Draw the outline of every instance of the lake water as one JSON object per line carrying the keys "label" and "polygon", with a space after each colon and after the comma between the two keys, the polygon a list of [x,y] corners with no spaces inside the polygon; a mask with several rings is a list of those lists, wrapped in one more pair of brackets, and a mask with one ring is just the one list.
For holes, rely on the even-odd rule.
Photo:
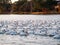
{"label": "lake water", "polygon": [[[5,35],[0,35],[0,45],[60,45],[60,40],[56,39],[55,39],[51,37],[40,36],[30,35],[26,37],[22,36],[24,37],[17,35],[12,35],[14,36],[10,35],[7,35],[3,34]],[[9,16],[7,15],[3,16],[5,15],[0,15],[0,21],[2,21],[9,20],[7,21],[16,20],[60,20],[60,15],[52,15],[54,16],[50,15],[37,15],[39,16],[35,15],[9,15]]]}
{"label": "lake water", "polygon": [[51,38],[51,37],[38,36],[31,35],[26,37],[22,37],[18,35],[0,35],[0,45],[60,45],[59,41],[60,43],[60,40]]}

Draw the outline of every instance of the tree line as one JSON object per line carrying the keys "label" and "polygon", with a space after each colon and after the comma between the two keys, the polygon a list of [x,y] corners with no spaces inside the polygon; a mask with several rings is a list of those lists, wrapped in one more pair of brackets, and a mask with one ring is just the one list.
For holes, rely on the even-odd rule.
{"label": "tree line", "polygon": [[25,0],[19,0],[13,3],[12,2],[11,0],[0,0],[0,13],[4,13],[17,12],[32,12],[30,11],[35,12],[41,12],[45,10],[47,11],[47,10],[49,11],[52,10],[50,11],[54,10],[54,6],[58,5],[57,4],[57,1],[51,0],[33,0],[29,1]]}

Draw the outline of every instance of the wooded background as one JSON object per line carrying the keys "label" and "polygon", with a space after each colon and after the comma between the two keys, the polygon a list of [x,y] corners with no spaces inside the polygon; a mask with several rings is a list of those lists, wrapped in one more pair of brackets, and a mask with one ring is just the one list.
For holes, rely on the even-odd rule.
{"label": "wooded background", "polygon": [[[0,0],[0,14],[8,14],[15,13],[19,14],[23,12],[27,13],[28,11],[29,14],[33,12],[39,12],[40,15],[40,12],[45,12],[48,13],[46,12],[55,13],[60,13],[60,4],[57,3],[60,1],[50,0],[30,0],[32,1],[24,0],[19,0],[13,3],[12,2],[11,0]],[[55,7],[56,7],[56,8],[55,9]]]}

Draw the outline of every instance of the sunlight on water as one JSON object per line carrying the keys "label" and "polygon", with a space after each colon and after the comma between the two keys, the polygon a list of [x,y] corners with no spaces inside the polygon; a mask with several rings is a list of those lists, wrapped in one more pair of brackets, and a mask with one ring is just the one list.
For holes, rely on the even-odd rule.
{"label": "sunlight on water", "polygon": [[[60,45],[60,39],[54,39],[54,37],[50,37],[48,35],[46,36],[46,35],[42,36],[37,33],[34,34],[33,33],[27,36],[21,36],[21,31],[23,29],[23,30],[27,30],[30,24],[32,27],[29,28],[29,30],[28,30],[29,31],[29,30],[32,30],[33,28],[35,28],[34,30],[35,30],[35,32],[39,32],[41,34],[41,32],[37,31],[36,30],[39,30],[35,28],[35,26],[38,28],[39,26],[37,26],[36,25],[33,27],[32,25],[33,25],[34,22],[28,24],[26,22],[28,22],[32,20],[36,21],[36,23],[35,24],[39,24],[41,21],[37,23],[37,21],[36,20],[46,20],[45,22],[48,24],[47,26],[50,24],[52,24],[50,26],[52,25],[52,27],[51,28],[54,28],[54,26],[56,26],[57,25],[57,27],[60,26],[60,22],[59,21],[60,21],[60,15],[58,15],[56,16],[56,15],[54,15],[53,16],[51,15],[50,16],[48,15],[46,16],[46,15],[37,16],[37,15],[10,15],[8,16],[8,15],[6,15],[4,16],[4,15],[0,15],[0,22],[2,21],[2,23],[0,23],[0,32],[1,34],[0,34],[0,45]],[[23,27],[20,27],[20,25],[19,24],[22,24],[22,23],[19,23],[17,24],[17,21],[16,22],[13,22],[14,20],[23,20]],[[46,24],[45,23],[42,23],[41,27],[42,27],[42,25],[44,26],[43,28],[43,30],[45,30],[46,31],[44,27],[45,27]],[[53,22],[47,23],[48,22],[47,20],[54,20]],[[56,20],[59,20],[58,22],[56,22],[56,24],[54,24]],[[26,23],[28,26],[25,27],[25,23]],[[10,20],[13,20],[12,22],[9,23]],[[26,33],[22,33],[22,35],[26,34]],[[50,30],[50,29],[48,29],[49,27],[47,27],[48,30]],[[6,21],[5,24],[4,21]],[[56,28],[52,30],[55,30]],[[10,34],[9,34],[9,31],[10,31]],[[35,35],[35,34],[38,34],[38,35]],[[24,22],[25,20],[26,22]],[[15,28],[17,26],[17,28]],[[20,28],[22,28],[21,30]],[[11,30],[13,30],[12,32]],[[19,30],[19,32],[17,30]],[[4,33],[2,34],[2,32]],[[44,34],[43,32],[42,34]],[[26,20],[29,20],[29,21]],[[20,21],[20,22],[22,22]],[[40,30],[42,30],[40,29]],[[15,31],[17,31],[15,32]],[[49,31],[51,33],[51,32]],[[16,33],[17,32],[17,34]],[[60,37],[58,36],[58,37]],[[7,21],[6,20],[7,20]],[[18,22],[19,22],[19,21]],[[47,22],[46,22],[47,21]],[[8,22],[8,23],[7,23]],[[59,22],[59,23],[58,22]],[[17,24],[17,25],[16,25]],[[32,25],[31,25],[32,24]],[[44,24],[45,24],[45,25]],[[22,25],[21,25],[22,26]],[[20,28],[19,27],[20,27]],[[11,29],[12,28],[12,29]],[[25,29],[24,29],[25,28]],[[19,29],[20,29],[20,30]],[[6,31],[6,32],[5,31]],[[53,32],[53,31],[52,31]],[[5,33],[4,32],[5,32]],[[8,33],[7,32],[8,32]],[[28,34],[28,33],[27,33]],[[48,34],[48,33],[47,33]],[[60,33],[59,34],[60,34]],[[56,36],[56,35],[55,36]]]}
{"label": "sunlight on water", "polygon": [[[60,16],[58,14],[57,16],[55,15],[51,16],[53,15],[37,15],[39,16],[35,15],[12,15],[14,14],[8,16],[8,15],[3,16],[5,15],[0,15],[0,20],[30,20],[30,19],[33,20],[40,20],[38,19],[45,20],[60,20]],[[17,18],[18,19],[16,19],[16,18]]]}

